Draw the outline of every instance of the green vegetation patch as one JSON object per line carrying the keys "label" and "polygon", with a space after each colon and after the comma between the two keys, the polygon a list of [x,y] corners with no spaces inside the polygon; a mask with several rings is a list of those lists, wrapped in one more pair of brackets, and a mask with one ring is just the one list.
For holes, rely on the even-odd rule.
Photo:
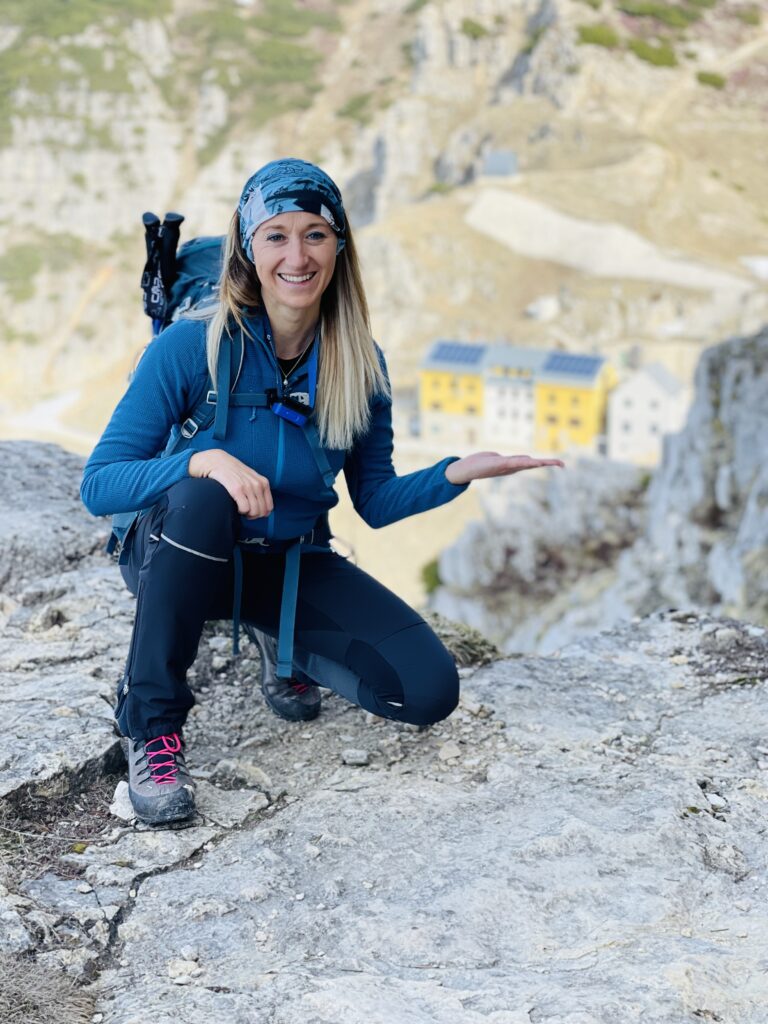
{"label": "green vegetation patch", "polygon": [[749,6],[751,7],[739,8],[734,11],[735,16],[745,24],[752,26],[757,26],[761,24],[762,17],[760,9],[756,6]]}
{"label": "green vegetation patch", "polygon": [[215,54],[222,47],[234,45],[239,48],[243,45],[246,28],[246,19],[240,15],[235,7],[232,5],[208,10],[201,10],[183,17],[179,20],[176,31],[179,38],[190,37],[191,41],[206,47],[206,57]]}
{"label": "green vegetation patch", "polygon": [[707,9],[715,8],[719,0],[685,0],[689,6]]}
{"label": "green vegetation patch", "polygon": [[695,8],[659,2],[655,0],[622,0],[617,4],[618,10],[635,17],[652,18],[672,28],[684,28],[701,18],[701,12]]}
{"label": "green vegetation patch", "polygon": [[320,28],[330,31],[340,31],[341,23],[335,12],[327,12],[300,7],[290,0],[262,0],[261,12],[252,19],[252,23],[259,29],[271,35],[294,37],[303,36],[313,28]]}
{"label": "green vegetation patch", "polygon": [[405,7],[404,12],[407,15],[411,15],[417,13],[431,1],[429,0],[413,0]]}
{"label": "green vegetation patch", "polygon": [[715,72],[699,71],[697,74],[697,79],[701,84],[721,90],[725,88],[726,84],[726,78],[720,74]]}
{"label": "green vegetation patch", "polygon": [[128,71],[128,62],[125,55],[106,54],[98,48],[83,46],[70,46],[63,51],[64,55],[70,58],[82,67],[84,75],[87,77],[90,90],[118,94],[132,91]]}
{"label": "green vegetation patch", "polygon": [[617,33],[610,25],[603,23],[578,26],[578,43],[584,45],[595,45],[610,49],[618,48],[620,44],[620,39]]}
{"label": "green vegetation patch", "polygon": [[313,79],[318,65],[321,60],[320,54],[306,47],[282,39],[272,39],[262,41],[252,48],[251,53],[254,64],[253,73],[253,81],[257,82],[277,84],[282,83],[307,83]]}
{"label": "green vegetation patch", "polygon": [[678,63],[674,49],[671,44],[664,42],[655,45],[639,38],[628,41],[628,49],[640,59],[655,66],[662,67],[676,67]]}
{"label": "green vegetation patch", "polygon": [[595,10],[599,10],[602,6],[602,0],[580,0]]}
{"label": "green vegetation patch", "polygon": [[371,116],[370,104],[373,96],[373,92],[364,92],[356,95],[350,98],[337,112],[337,116],[354,120],[361,124],[365,124],[370,120]]}
{"label": "green vegetation patch", "polygon": [[491,34],[488,29],[480,23],[471,18],[466,17],[461,21],[460,30],[464,35],[473,40],[478,40],[486,37]]}
{"label": "green vegetation patch", "polygon": [[77,35],[93,24],[104,26],[109,20],[124,26],[137,19],[147,19],[161,17],[172,12],[172,0],[4,0],[2,7],[2,24],[18,26],[24,39],[35,36],[51,39],[56,39],[69,35]]}
{"label": "green vegetation patch", "polygon": [[432,594],[442,583],[439,573],[438,560],[435,558],[423,566],[421,570],[421,579],[425,590],[427,594]]}
{"label": "green vegetation patch", "polygon": [[25,243],[9,247],[4,253],[0,254],[0,280],[14,301],[22,302],[34,297],[34,279],[43,266],[42,248],[33,244]]}

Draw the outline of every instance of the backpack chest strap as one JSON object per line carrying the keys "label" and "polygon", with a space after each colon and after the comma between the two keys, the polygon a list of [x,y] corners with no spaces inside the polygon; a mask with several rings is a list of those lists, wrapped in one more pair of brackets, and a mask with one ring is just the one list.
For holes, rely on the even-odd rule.
{"label": "backpack chest strap", "polygon": [[[228,403],[230,406],[251,407],[267,407],[271,404],[267,393],[247,392],[235,392],[228,395]],[[217,405],[218,392],[214,390],[207,391],[206,403],[210,405]]]}

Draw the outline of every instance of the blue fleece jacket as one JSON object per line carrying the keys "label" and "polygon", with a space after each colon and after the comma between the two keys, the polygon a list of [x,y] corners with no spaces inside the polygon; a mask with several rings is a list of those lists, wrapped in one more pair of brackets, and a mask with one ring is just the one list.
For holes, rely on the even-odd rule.
{"label": "blue fleece jacket", "polygon": [[[265,408],[230,407],[226,440],[215,441],[212,428],[199,432],[185,450],[160,459],[173,426],[184,421],[206,382],[205,322],[180,319],[149,345],[127,390],[85,466],[80,496],[92,515],[106,515],[151,507],[169,487],[188,476],[189,459],[197,451],[220,447],[268,479],[275,507],[269,517],[242,520],[242,536],[289,539],[310,531],[319,516],[339,503],[335,489],[324,484],[303,430]],[[369,526],[381,527],[448,502],[469,485],[454,485],[445,477],[445,468],[458,457],[447,457],[431,467],[397,477],[392,462],[391,401],[378,394],[371,399],[371,426],[350,450],[324,449],[335,476],[342,468],[355,509]],[[282,377],[262,318],[247,320],[254,339],[246,338],[242,369],[236,390],[243,392],[261,392],[280,385]],[[307,391],[307,362],[290,376],[286,394]]]}

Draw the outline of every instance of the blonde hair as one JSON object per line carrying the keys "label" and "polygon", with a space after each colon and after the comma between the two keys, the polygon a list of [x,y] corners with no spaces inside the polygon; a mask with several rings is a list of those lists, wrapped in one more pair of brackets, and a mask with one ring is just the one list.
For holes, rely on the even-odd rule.
{"label": "blonde hair", "polygon": [[[320,314],[321,342],[318,352],[318,373],[315,419],[322,445],[334,449],[350,449],[356,439],[367,430],[370,422],[370,397],[377,392],[391,399],[391,390],[370,331],[369,314],[352,233],[347,225],[346,246],[337,257],[334,274],[322,297]],[[219,285],[219,302],[213,311],[207,329],[206,348],[209,373],[217,389],[216,372],[219,349],[225,333],[230,337],[235,326],[249,337],[244,318],[244,308],[262,306],[261,290],[254,266],[243,250],[240,238],[240,219],[237,210],[232,219],[226,239],[222,274]]]}

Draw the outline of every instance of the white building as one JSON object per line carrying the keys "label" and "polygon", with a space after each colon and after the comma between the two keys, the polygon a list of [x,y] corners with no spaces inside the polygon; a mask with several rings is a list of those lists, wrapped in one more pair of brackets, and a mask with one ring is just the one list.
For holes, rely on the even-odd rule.
{"label": "white building", "polygon": [[513,446],[523,452],[533,448],[535,419],[534,382],[537,374],[541,369],[548,353],[532,349],[504,344],[489,345],[484,361],[484,378],[485,392],[483,434],[488,444],[506,447]]}
{"label": "white building", "polygon": [[657,464],[661,455],[661,441],[664,434],[677,432],[682,428],[690,402],[690,391],[661,364],[654,363],[636,371],[615,387],[608,400],[607,454],[612,459],[646,465]]}

